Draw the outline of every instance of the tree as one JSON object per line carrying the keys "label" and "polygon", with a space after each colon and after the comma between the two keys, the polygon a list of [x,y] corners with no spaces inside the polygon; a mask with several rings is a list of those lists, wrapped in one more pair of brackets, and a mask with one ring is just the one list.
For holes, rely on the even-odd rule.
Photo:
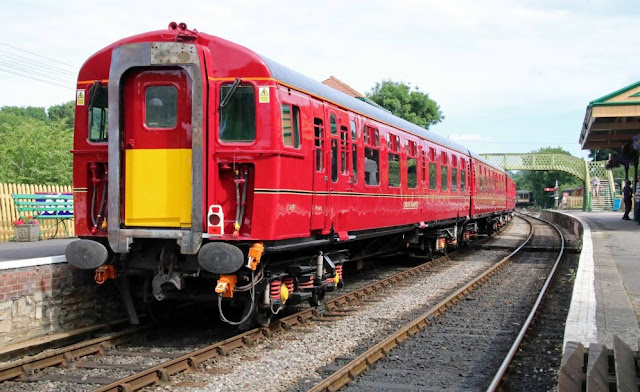
{"label": "tree", "polygon": [[9,106],[5,106],[0,109],[0,113],[5,114],[13,114],[22,117],[26,117],[38,120],[45,121],[48,119],[46,112],[44,107],[25,107]]}
{"label": "tree", "polygon": [[0,111],[0,182],[35,184],[54,184],[67,185],[71,184],[72,168],[71,169],[72,157],[69,151],[72,149],[73,131],[67,128],[63,121],[51,122],[36,118],[29,112],[24,112],[11,110],[5,111],[3,107]]}
{"label": "tree", "polygon": [[[544,207],[552,207],[554,202],[553,198],[549,197],[554,195],[544,191],[544,188],[551,188],[555,186],[557,179],[560,190],[565,189],[577,188],[583,185],[580,179],[569,173],[562,171],[519,171],[518,173],[509,173],[515,181],[517,190],[528,190],[534,192],[534,198],[537,205]],[[563,154],[572,155],[559,147],[545,147],[531,152],[531,153],[554,154]]]}
{"label": "tree", "polygon": [[54,105],[48,108],[47,112],[49,120],[54,121],[61,121],[68,129],[73,130],[74,125],[75,111],[75,101],[70,101],[63,104],[58,105]]}
{"label": "tree", "polygon": [[417,86],[412,91],[409,84],[401,82],[394,82],[390,80],[385,80],[375,85],[366,95],[368,98],[397,116],[427,129],[432,125],[440,122],[445,118],[437,103],[429,97],[427,93],[420,92]]}

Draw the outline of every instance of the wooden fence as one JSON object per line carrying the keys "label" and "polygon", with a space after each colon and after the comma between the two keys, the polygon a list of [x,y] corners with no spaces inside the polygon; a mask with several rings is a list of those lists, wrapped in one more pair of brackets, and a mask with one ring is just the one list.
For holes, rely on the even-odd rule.
{"label": "wooden fence", "polygon": [[[72,186],[44,185],[33,185],[0,183],[0,242],[8,242],[14,237],[13,222],[19,216],[12,198],[10,194],[57,193],[72,193]],[[44,234],[43,238],[47,238],[52,235],[55,231],[54,227],[59,220],[51,219],[40,219],[41,230]],[[72,219],[65,222],[69,236],[75,236],[74,228]],[[60,227],[55,238],[64,238],[66,235],[64,228]]]}

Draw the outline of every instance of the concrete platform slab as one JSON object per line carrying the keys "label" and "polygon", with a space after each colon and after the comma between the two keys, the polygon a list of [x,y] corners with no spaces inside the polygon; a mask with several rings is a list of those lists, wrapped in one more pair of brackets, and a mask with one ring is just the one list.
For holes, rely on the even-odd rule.
{"label": "concrete platform slab", "polygon": [[[614,336],[618,336],[621,340],[634,349],[638,347],[640,312],[638,306],[640,302],[640,225],[632,221],[623,221],[621,212],[591,212],[573,211],[567,213],[586,223],[579,269],[576,275],[576,282],[565,333],[565,341],[581,341],[585,346],[592,342],[613,346]],[[595,318],[591,313],[595,307]]]}
{"label": "concrete platform slab", "polygon": [[70,238],[68,239],[55,239],[43,240],[35,242],[16,242],[0,243],[0,264],[3,262],[27,259],[60,256],[64,257],[66,245],[78,238]]}

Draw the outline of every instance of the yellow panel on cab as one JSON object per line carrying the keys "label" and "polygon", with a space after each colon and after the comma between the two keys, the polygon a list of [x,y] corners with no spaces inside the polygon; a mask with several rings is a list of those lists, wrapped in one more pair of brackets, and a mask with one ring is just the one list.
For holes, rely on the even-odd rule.
{"label": "yellow panel on cab", "polygon": [[125,226],[162,227],[191,227],[191,170],[192,156],[191,149],[127,149],[125,157]]}

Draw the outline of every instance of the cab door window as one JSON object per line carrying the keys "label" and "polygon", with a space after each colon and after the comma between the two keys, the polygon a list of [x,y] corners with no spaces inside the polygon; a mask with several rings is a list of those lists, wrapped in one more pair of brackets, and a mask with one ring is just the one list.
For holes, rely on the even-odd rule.
{"label": "cab door window", "polygon": [[177,89],[173,86],[148,86],[145,91],[145,127],[152,129],[172,129],[176,127],[177,121]]}
{"label": "cab door window", "polygon": [[219,137],[221,141],[226,142],[249,143],[254,141],[256,136],[256,123],[255,90],[253,85],[232,83],[234,84],[223,84],[220,89],[220,104]]}

